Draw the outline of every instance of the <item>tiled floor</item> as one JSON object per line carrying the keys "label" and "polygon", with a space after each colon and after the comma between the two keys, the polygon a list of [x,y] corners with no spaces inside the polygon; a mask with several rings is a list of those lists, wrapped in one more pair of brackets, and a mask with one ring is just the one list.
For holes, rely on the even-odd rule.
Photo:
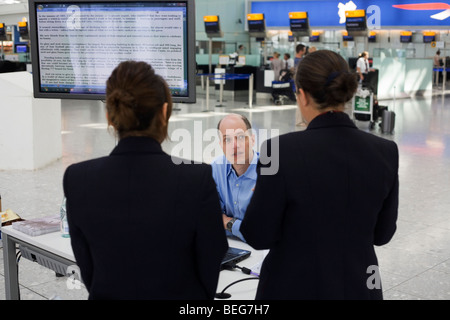
{"label": "tiled floor", "polygon": [[[397,141],[400,152],[400,200],[398,230],[391,243],[376,249],[379,259],[385,299],[393,300],[420,299],[450,299],[450,95],[435,94],[431,96],[380,102],[396,112],[396,127],[393,135],[383,135],[377,126],[371,133]],[[63,195],[61,181],[64,170],[69,164],[91,158],[106,155],[112,150],[116,142],[112,131],[107,129],[102,103],[89,101],[62,101],[62,131],[63,157],[41,169],[32,171],[0,171],[0,191],[4,209],[11,208],[25,219],[58,214]],[[171,141],[164,142],[163,147],[167,152],[208,162],[214,154],[210,152],[211,140],[203,133],[210,128],[215,128],[219,119],[226,113],[237,112],[247,115],[258,133],[264,135],[263,129],[276,129],[280,134],[304,128],[295,126],[295,105],[273,106],[270,101],[258,99],[250,110],[245,99],[226,97],[225,107],[219,108],[215,99],[211,99],[209,109],[203,96],[200,92],[196,105],[176,105],[181,111],[174,111],[170,124]],[[22,299],[84,299],[88,296],[85,290],[67,290],[66,278],[56,278],[54,272],[22,258],[19,263],[19,276]],[[0,300],[5,298],[2,248],[0,250]],[[356,122],[361,130],[368,130],[368,122]],[[191,150],[179,147],[190,140],[192,144]]]}

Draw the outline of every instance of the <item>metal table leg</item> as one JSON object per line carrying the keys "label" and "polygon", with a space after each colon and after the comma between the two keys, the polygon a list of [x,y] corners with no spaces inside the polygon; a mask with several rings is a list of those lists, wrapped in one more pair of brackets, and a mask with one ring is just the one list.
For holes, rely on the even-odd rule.
{"label": "metal table leg", "polygon": [[15,241],[11,239],[9,235],[2,233],[3,248],[4,266],[5,286],[6,300],[19,300],[19,289],[18,274],[16,258],[16,245]]}

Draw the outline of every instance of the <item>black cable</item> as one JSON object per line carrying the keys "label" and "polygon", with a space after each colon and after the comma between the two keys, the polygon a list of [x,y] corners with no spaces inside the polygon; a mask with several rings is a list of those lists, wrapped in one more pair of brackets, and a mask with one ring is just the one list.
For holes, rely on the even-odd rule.
{"label": "black cable", "polygon": [[229,264],[225,264],[225,267],[224,265],[223,269],[228,270],[232,270],[236,268],[240,269],[243,273],[250,275],[253,275],[257,277],[261,276],[258,273],[254,272],[250,269],[245,267],[242,267],[233,263],[227,263]]}
{"label": "black cable", "polygon": [[243,273],[250,275],[255,275],[253,276],[259,277],[260,275],[258,273],[254,272],[250,269],[245,267],[241,267],[237,265],[235,265],[235,269],[236,268],[240,269]]}
{"label": "black cable", "polygon": [[246,278],[235,281],[230,284],[223,289],[222,292],[218,293],[215,294],[215,298],[220,299],[227,299],[231,297],[231,294],[225,292],[228,288],[240,282],[250,280],[259,280],[259,277],[252,277],[250,278]]}
{"label": "black cable", "polygon": [[21,250],[17,250],[17,248],[16,246],[16,264],[17,275],[18,289],[18,300],[21,300],[20,288],[19,279],[19,262],[22,256]]}

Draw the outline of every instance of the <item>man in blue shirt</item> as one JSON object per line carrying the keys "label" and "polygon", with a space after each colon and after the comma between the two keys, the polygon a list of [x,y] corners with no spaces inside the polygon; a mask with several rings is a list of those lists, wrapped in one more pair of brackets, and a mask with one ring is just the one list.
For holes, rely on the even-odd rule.
{"label": "man in blue shirt", "polygon": [[302,44],[298,44],[296,47],[296,54],[294,60],[294,67],[295,69],[303,58],[307,51],[307,47],[306,46]]}
{"label": "man in blue shirt", "polygon": [[221,146],[224,154],[215,158],[211,164],[213,175],[219,195],[223,216],[224,228],[228,236],[235,236],[244,241],[246,241],[240,231],[240,226],[246,210],[254,191],[257,176],[256,171],[256,167],[260,154],[252,149],[255,143],[255,137],[251,131],[251,125],[247,118],[241,115],[235,114],[230,114],[223,118],[218,125]]}

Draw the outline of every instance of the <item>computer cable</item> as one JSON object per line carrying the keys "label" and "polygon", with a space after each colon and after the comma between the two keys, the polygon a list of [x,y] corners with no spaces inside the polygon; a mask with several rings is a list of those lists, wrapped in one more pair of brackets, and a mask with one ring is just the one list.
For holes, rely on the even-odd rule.
{"label": "computer cable", "polygon": [[17,287],[18,295],[18,300],[21,300],[20,288],[19,281],[19,262],[22,256],[22,254],[20,250],[18,250],[17,251],[17,247],[15,248],[16,250],[16,268],[18,283],[18,289]]}
{"label": "computer cable", "polygon": [[226,263],[223,269],[232,271],[232,270],[236,269],[236,268],[241,270],[244,273],[249,275],[253,275],[257,277],[261,276],[257,273],[252,271],[251,269],[244,267],[239,266],[233,263]]}
{"label": "computer cable", "polygon": [[234,266],[234,267],[239,269],[244,273],[249,275],[253,275],[257,277],[261,276],[258,273],[254,272],[250,269],[245,267],[241,267],[237,265]]}
{"label": "computer cable", "polygon": [[235,264],[227,264],[224,269],[231,270],[232,270],[236,268],[241,270],[241,272],[242,272],[249,275],[253,275],[256,277],[251,277],[238,280],[233,282],[227,286],[220,292],[215,294],[215,298],[220,299],[227,299],[231,297],[231,294],[225,292],[228,288],[240,282],[250,280],[259,280],[259,274],[255,272],[248,268],[239,266]]}
{"label": "computer cable", "polygon": [[259,277],[249,277],[251,278],[246,278],[235,281],[230,284],[223,289],[220,293],[216,293],[215,296],[215,298],[220,299],[227,299],[231,297],[231,294],[225,292],[228,288],[240,282],[246,281],[249,280],[259,280]]}

